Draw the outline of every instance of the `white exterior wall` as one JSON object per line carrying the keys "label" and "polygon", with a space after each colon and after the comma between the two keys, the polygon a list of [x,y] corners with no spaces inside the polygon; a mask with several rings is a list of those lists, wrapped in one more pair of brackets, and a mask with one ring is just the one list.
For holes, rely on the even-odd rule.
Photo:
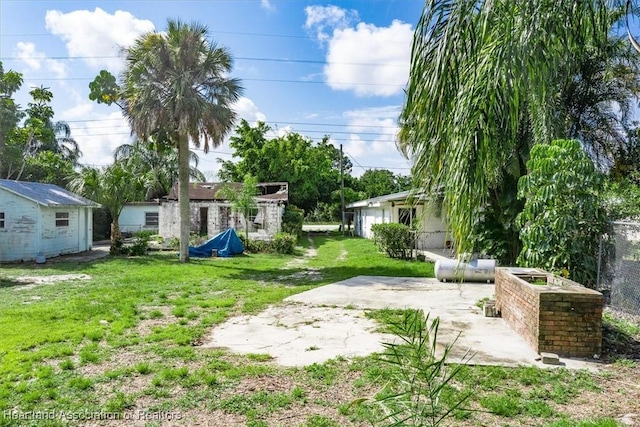
{"label": "white exterior wall", "polygon": [[[372,207],[366,207],[354,208],[354,233],[359,236],[372,239],[373,235],[371,228],[372,224],[385,223],[399,223],[399,211],[403,208],[413,208],[410,206],[406,206],[397,204],[392,207],[390,202],[383,205]],[[417,219],[422,220],[423,224],[417,244],[417,249],[423,249],[442,248],[446,246],[447,234],[447,228],[445,219],[439,217],[433,213],[426,213],[423,205],[415,206]]]}
{"label": "white exterior wall", "polygon": [[[0,230],[0,261],[4,262],[17,261],[33,261],[40,251],[48,258],[64,254],[81,252],[92,248],[92,209],[84,206],[60,207],[47,207],[0,189],[0,211],[5,213],[5,227]],[[56,226],[56,212],[68,212],[68,226]]]}
{"label": "white exterior wall", "polygon": [[146,213],[149,212],[159,213],[159,204],[132,204],[130,205],[125,205],[119,217],[119,224],[121,232],[138,232],[143,230],[158,231],[159,226],[149,227],[145,226],[146,220]]}
{"label": "white exterior wall", "polygon": [[0,261],[8,261],[33,260],[38,252],[39,248],[40,220],[40,206],[36,203],[8,192],[0,188],[0,212],[4,212],[5,220],[5,227],[0,230]]}

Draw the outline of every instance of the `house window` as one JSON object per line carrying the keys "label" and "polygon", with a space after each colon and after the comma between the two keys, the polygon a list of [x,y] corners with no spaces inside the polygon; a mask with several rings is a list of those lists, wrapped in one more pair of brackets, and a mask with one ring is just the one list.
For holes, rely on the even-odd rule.
{"label": "house window", "polygon": [[414,208],[399,208],[398,213],[399,217],[399,221],[398,222],[407,226],[411,226],[416,214],[416,209]]}
{"label": "house window", "polygon": [[57,212],[56,215],[56,227],[64,227],[69,226],[69,213],[67,212]]}
{"label": "house window", "polygon": [[263,208],[252,208],[249,214],[248,222],[259,228],[263,228],[264,227],[264,223],[265,217]]}
{"label": "house window", "polygon": [[4,229],[5,227],[5,214],[4,212],[0,212],[0,229]]}
{"label": "house window", "polygon": [[145,212],[145,227],[158,227],[159,223],[159,213],[157,212]]}

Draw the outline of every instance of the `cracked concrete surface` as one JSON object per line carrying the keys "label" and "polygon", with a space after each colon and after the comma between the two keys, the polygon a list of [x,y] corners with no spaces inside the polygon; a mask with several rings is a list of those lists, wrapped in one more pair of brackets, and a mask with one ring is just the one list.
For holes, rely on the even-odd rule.
{"label": "cracked concrete surface", "polygon": [[[500,318],[486,318],[476,304],[480,299],[494,296],[494,284],[442,283],[430,278],[407,278],[368,276],[360,276],[313,289],[287,298],[283,304],[272,306],[258,315],[234,317],[213,329],[204,347],[224,347],[239,353],[268,353],[280,364],[288,366],[302,366],[322,362],[338,356],[364,356],[383,350],[382,343],[391,341],[395,337],[377,333],[378,323],[364,316],[363,309],[400,308],[423,309],[431,318],[440,317],[438,340],[440,347],[455,341],[450,361],[460,360],[468,353],[474,355],[470,363],[508,366],[529,365],[541,366],[538,354]],[[565,367],[596,369],[598,365],[592,361],[562,359]]]}

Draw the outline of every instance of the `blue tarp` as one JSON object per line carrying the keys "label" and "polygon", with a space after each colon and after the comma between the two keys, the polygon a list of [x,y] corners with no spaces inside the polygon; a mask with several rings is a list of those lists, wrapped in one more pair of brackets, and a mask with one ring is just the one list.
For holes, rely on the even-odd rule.
{"label": "blue tarp", "polygon": [[197,247],[189,246],[189,257],[212,257],[212,250],[217,250],[217,255],[221,257],[231,257],[231,256],[243,253],[244,248],[242,243],[235,232],[234,228],[230,228],[218,234],[203,244]]}

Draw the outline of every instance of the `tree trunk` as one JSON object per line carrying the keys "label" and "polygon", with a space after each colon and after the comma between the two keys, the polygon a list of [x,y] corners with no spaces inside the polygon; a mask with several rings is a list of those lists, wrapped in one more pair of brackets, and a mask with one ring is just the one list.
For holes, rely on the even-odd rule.
{"label": "tree trunk", "polygon": [[121,234],[119,226],[118,218],[114,217],[112,219],[110,234],[110,253],[114,255],[119,254],[121,243]]}
{"label": "tree trunk", "polygon": [[189,261],[189,252],[188,254],[190,231],[190,218],[189,195],[189,147],[187,135],[179,135],[178,150],[179,194],[178,200],[179,202],[180,226],[180,262],[185,263]]}

